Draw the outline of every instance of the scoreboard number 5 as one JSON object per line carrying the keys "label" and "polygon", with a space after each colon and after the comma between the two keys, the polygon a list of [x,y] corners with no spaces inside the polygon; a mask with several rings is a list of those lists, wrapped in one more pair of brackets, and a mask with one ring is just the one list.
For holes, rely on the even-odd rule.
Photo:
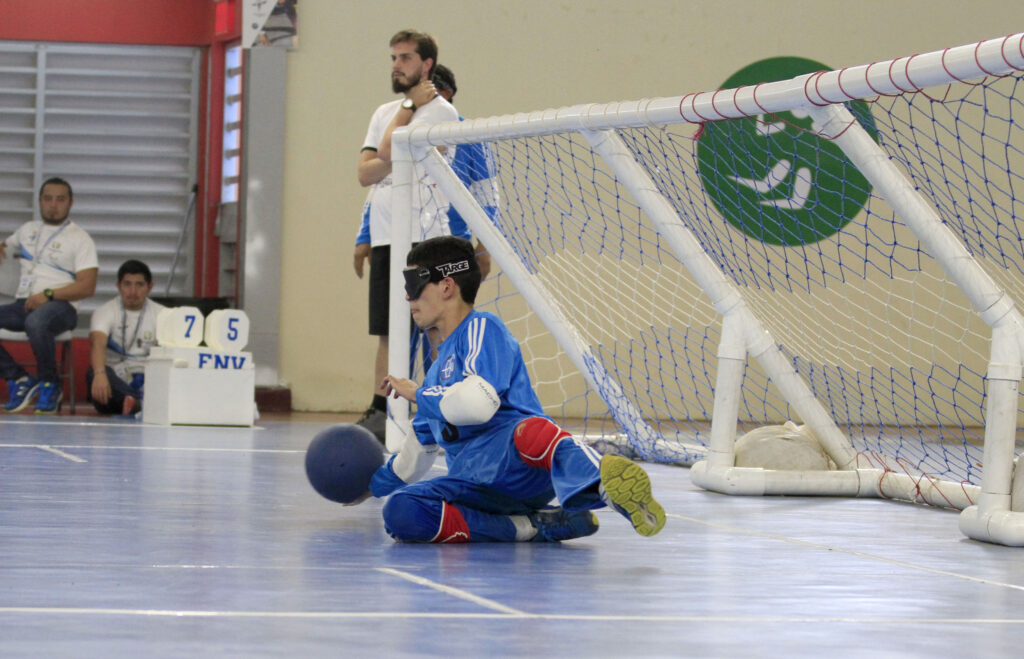
{"label": "scoreboard number 5", "polygon": [[250,321],[244,311],[233,309],[213,310],[205,319],[199,308],[188,306],[162,309],[157,319],[157,338],[159,345],[171,347],[196,347],[203,343],[211,350],[220,352],[235,353],[242,352],[249,342]]}

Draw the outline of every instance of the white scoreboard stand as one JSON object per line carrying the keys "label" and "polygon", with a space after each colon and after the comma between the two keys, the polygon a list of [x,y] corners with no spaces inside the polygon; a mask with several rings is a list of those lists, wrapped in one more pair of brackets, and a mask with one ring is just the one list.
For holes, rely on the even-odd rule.
{"label": "white scoreboard stand", "polygon": [[241,351],[248,345],[249,319],[243,311],[232,309],[213,310],[205,319],[198,308],[185,306],[163,309],[157,319],[157,347],[152,348],[145,367],[145,396],[142,413],[144,423],[163,425],[215,425],[252,426],[256,417],[255,392],[255,370],[251,353]]}

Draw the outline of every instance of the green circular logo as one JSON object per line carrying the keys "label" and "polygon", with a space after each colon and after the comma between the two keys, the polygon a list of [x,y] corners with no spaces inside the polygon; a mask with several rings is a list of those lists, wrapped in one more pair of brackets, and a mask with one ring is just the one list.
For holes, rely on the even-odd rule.
{"label": "green circular logo", "polygon": [[[728,222],[755,240],[777,245],[793,246],[817,242],[836,233],[860,212],[868,198],[871,185],[832,141],[818,137],[818,128],[806,111],[795,110],[734,120],[707,122],[698,142],[699,174],[711,200]],[[722,89],[789,79],[799,75],[830,69],[826,65],[808,59],[793,57],[777,57],[759,61],[740,70],[723,82]],[[855,100],[846,106],[873,138],[877,140],[877,131],[867,103]]]}

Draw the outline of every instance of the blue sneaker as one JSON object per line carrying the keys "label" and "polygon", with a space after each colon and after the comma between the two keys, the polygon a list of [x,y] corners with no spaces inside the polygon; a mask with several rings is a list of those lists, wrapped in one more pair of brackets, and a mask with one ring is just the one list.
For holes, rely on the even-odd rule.
{"label": "blue sneaker", "polygon": [[561,508],[552,508],[529,513],[528,517],[537,530],[532,542],[556,542],[593,535],[598,529],[598,521],[595,515],[588,510],[568,512]]}
{"label": "blue sneaker", "polygon": [[664,527],[666,520],[664,509],[653,497],[649,478],[643,468],[627,458],[615,455],[603,455],[600,468],[602,499],[611,507],[629,520],[636,532],[644,536],[654,536]]}
{"label": "blue sneaker", "polygon": [[39,396],[35,408],[35,414],[52,414],[58,411],[61,401],[61,388],[58,384],[48,381],[44,381],[39,384]]}
{"label": "blue sneaker", "polygon": [[8,380],[9,401],[4,407],[5,412],[14,413],[19,412],[24,409],[30,404],[37,393],[40,385],[39,381],[33,376],[25,375],[18,379]]}

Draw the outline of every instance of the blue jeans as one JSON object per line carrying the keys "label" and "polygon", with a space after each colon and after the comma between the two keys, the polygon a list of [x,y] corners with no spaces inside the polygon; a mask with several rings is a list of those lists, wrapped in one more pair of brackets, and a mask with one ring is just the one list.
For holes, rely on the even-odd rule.
{"label": "blue jeans", "polygon": [[[25,311],[25,299],[18,299],[14,303],[0,306],[0,329],[25,332],[27,336],[37,364],[37,375],[40,380],[59,384],[59,377],[56,364],[56,336],[64,331],[73,330],[77,324],[77,311],[69,302],[61,300],[50,301],[31,312]],[[23,367],[15,362],[7,350],[0,344],[0,378],[10,380],[19,378],[27,374]]]}
{"label": "blue jeans", "polygon": [[132,396],[137,402],[142,400],[143,394],[142,389],[143,379],[142,374],[138,374],[133,377],[131,383],[127,383],[119,377],[110,366],[106,366],[105,370],[111,389],[111,395],[106,404],[93,400],[91,396],[91,388],[94,377],[94,369],[90,366],[87,370],[86,375],[87,390],[89,394],[89,399],[99,414],[122,414],[124,401],[127,396]]}

